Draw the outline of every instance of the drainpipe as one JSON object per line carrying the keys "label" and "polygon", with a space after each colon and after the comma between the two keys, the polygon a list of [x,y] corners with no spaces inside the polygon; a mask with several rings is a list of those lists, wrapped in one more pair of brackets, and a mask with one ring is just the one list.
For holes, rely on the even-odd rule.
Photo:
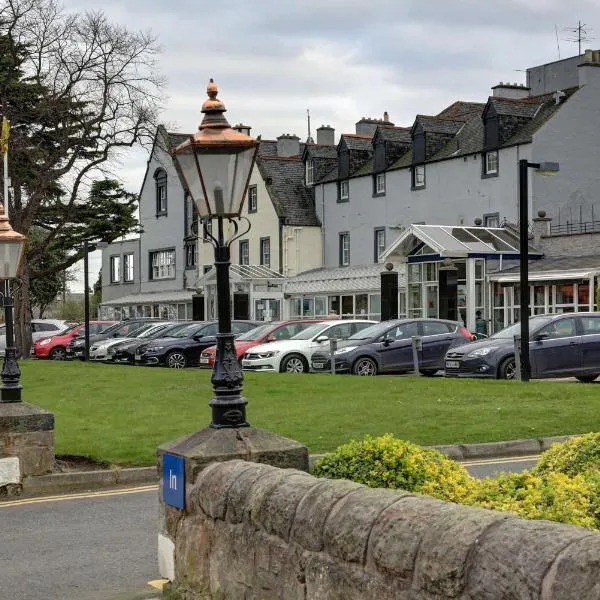
{"label": "drainpipe", "polygon": [[325,248],[325,209],[324,190],[324,186],[325,185],[321,184],[322,200],[322,225],[321,229],[322,249],[322,267],[325,267],[325,259],[326,255]]}
{"label": "drainpipe", "polygon": [[281,216],[279,219],[279,268],[278,270],[280,274],[284,274],[284,259],[283,255],[284,251],[283,246],[283,234],[284,220]]}
{"label": "drainpipe", "polygon": [[300,258],[299,239],[299,235],[302,228],[296,227],[294,230],[295,249],[296,257],[295,255],[296,271],[296,275],[301,272],[300,265]]}

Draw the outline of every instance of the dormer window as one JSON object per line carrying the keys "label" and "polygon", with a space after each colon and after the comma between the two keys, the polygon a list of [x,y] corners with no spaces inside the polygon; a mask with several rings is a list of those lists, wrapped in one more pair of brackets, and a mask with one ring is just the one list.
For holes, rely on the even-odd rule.
{"label": "dormer window", "polygon": [[417,165],[412,168],[412,189],[418,189],[425,188],[426,180],[425,169],[425,165]]}
{"label": "dormer window", "polygon": [[373,176],[373,196],[381,196],[385,195],[386,189],[386,182],[385,173],[378,173]]}
{"label": "dormer window", "polygon": [[488,177],[497,176],[498,174],[498,150],[493,151],[485,152],[483,156],[484,164],[484,175]]}
{"label": "dormer window", "polygon": [[349,199],[349,180],[341,180],[338,185],[338,202],[347,202]]}
{"label": "dormer window", "polygon": [[314,159],[310,159],[306,161],[305,166],[305,175],[306,185],[313,185],[314,183]]}

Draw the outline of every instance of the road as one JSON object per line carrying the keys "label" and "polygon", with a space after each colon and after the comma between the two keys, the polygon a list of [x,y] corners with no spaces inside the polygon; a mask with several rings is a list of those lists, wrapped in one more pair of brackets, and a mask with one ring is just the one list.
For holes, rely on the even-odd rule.
{"label": "road", "polygon": [[[157,490],[154,485],[136,489],[18,500],[0,503],[0,530],[2,537],[0,548],[0,597],[20,600],[107,600],[117,595],[147,588],[147,582],[158,578],[156,552],[157,530]],[[523,457],[503,460],[473,461],[465,464],[472,474],[478,477],[492,476],[499,471],[519,471],[532,466],[536,458]]]}

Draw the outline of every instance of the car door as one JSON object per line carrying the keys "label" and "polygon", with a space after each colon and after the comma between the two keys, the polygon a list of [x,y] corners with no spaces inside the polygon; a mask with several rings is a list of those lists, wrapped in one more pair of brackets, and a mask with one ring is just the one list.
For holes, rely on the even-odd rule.
{"label": "car door", "polygon": [[582,366],[583,374],[600,374],[600,314],[594,315],[578,316],[581,327],[582,339],[581,337],[582,360]]}
{"label": "car door", "polygon": [[570,316],[555,320],[533,333],[530,340],[530,357],[532,368],[532,376],[537,377],[564,376],[581,371],[582,364],[581,336],[578,332],[576,317]]}
{"label": "car door", "polygon": [[[206,348],[216,343],[216,336],[218,332],[218,323],[211,323],[203,327],[198,329],[196,333],[187,341],[185,350],[189,360],[194,361],[199,360],[201,352]],[[234,325],[232,322],[232,330],[234,329]],[[195,336],[201,336],[197,340]]]}
{"label": "car door", "polygon": [[304,353],[309,360],[313,353],[318,350],[328,353],[330,349],[330,340],[344,340],[349,338],[355,331],[355,324],[351,321],[343,321],[327,328],[314,338],[306,347]]}
{"label": "car door", "polygon": [[377,349],[380,359],[380,368],[381,372],[392,372],[407,371],[413,369],[412,337],[419,335],[419,331],[417,322],[409,322],[398,324],[390,328],[382,337]]}
{"label": "car door", "polygon": [[455,339],[454,333],[454,329],[451,324],[443,321],[435,320],[421,321],[422,350],[419,357],[421,367],[426,368],[435,368],[442,369],[444,366],[444,358],[447,351],[452,345]]}

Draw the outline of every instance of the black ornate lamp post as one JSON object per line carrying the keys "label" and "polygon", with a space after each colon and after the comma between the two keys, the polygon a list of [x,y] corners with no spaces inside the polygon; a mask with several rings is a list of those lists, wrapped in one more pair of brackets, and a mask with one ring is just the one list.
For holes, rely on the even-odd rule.
{"label": "black ornate lamp post", "polygon": [[13,230],[1,204],[0,205],[0,279],[4,281],[4,289],[0,293],[2,297],[4,310],[6,333],[6,344],[1,374],[2,384],[0,388],[0,403],[21,402],[21,390],[20,379],[21,373],[17,362],[14,338],[13,311],[13,298],[10,288],[11,281],[17,277],[23,254],[25,242],[25,236]]}
{"label": "black ornate lamp post", "polygon": [[[243,376],[234,348],[234,337],[231,331],[231,303],[229,273],[231,243],[250,229],[238,235],[239,219],[259,144],[254,138],[232,129],[224,116],[225,106],[217,97],[218,90],[212,78],[207,88],[208,98],[201,107],[204,117],[198,132],[173,150],[174,161],[184,189],[188,191],[195,202],[201,220],[217,219],[217,236],[211,234],[206,237],[214,246],[216,275],[219,331],[212,380],[215,397],[211,400],[212,416],[211,428],[227,428],[248,427],[245,408],[247,401],[241,396]],[[233,235],[226,240],[224,228],[225,218],[233,228]]]}

